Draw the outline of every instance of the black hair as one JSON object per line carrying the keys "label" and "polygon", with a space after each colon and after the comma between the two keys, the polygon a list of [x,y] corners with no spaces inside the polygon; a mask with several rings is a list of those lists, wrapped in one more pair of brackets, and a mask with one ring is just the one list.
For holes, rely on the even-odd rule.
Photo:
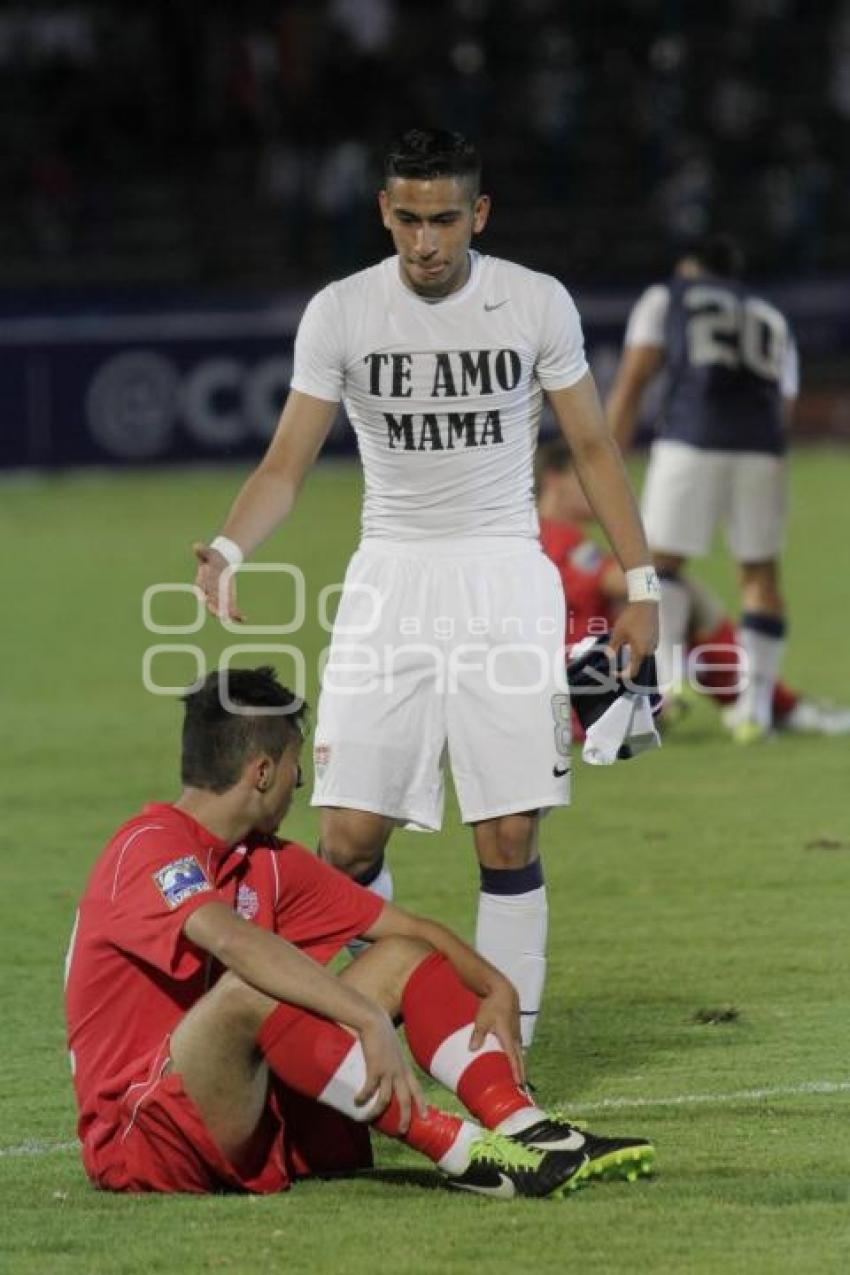
{"label": "black hair", "polygon": [[725,233],[712,233],[693,245],[687,255],[695,259],[706,270],[719,276],[733,278],[741,275],[745,267],[745,254],[741,245],[734,237]]}
{"label": "black hair", "polygon": [[259,754],[268,754],[276,763],[293,738],[303,738],[306,727],[306,703],[281,684],[270,665],[253,669],[215,669],[184,694],[185,713],[182,736],[181,777],[183,785],[222,793],[237,782],[246,763]]}
{"label": "black hair", "polygon": [[405,178],[417,180],[432,180],[439,177],[469,178],[477,194],[481,172],[481,161],[476,147],[460,133],[439,129],[411,129],[395,140],[385,157],[385,178],[388,183],[393,178]]}
{"label": "black hair", "polygon": [[566,441],[562,438],[558,437],[538,445],[534,461],[534,473],[535,495],[539,497],[542,487],[542,481],[544,476],[549,473],[562,473],[570,469],[573,463],[572,453]]}

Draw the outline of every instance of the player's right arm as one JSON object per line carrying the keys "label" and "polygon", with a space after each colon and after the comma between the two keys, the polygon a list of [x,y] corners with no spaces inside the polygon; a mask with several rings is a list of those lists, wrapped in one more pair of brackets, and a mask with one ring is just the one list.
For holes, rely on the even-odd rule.
{"label": "player's right arm", "polygon": [[221,901],[212,901],[192,911],[182,928],[186,937],[251,986],[274,1000],[296,1005],[346,1026],[359,1036],[365,1057],[367,1080],[356,1101],[364,1103],[377,1093],[379,1097],[377,1115],[396,1094],[406,1129],[412,1101],[420,1102],[418,1086],[404,1059],[396,1032],[388,1015],[380,1005],[329,973],[325,968],[278,935],[240,917]]}
{"label": "player's right arm", "polygon": [[624,348],[614,381],[605,402],[605,414],[612,432],[622,451],[627,451],[631,444],[637,427],[639,410],[644,392],[664,364],[665,329],[670,290],[664,285],[655,285],[645,290],[635,304],[628,319],[624,340]]}
{"label": "player's right arm", "polygon": [[612,432],[622,451],[627,452],[635,435],[641,401],[645,390],[660,369],[664,362],[663,350],[656,346],[636,345],[624,349],[613,383],[605,402],[605,412]]}
{"label": "player's right arm", "polygon": [[[305,477],[319,453],[331,428],[339,403],[323,399],[291,389],[274,436],[263,459],[239,492],[220,534],[238,546],[242,556],[247,557],[289,516]],[[221,601],[226,604],[229,619],[242,619],[236,608],[235,588],[232,574],[225,600],[220,598],[221,576],[230,563],[221,552],[204,543],[196,543],[193,550],[199,562],[195,584],[201,590],[208,610],[215,615],[221,614]]]}
{"label": "player's right arm", "polygon": [[209,610],[216,615],[225,610],[231,619],[242,619],[236,609],[234,581],[231,571],[226,597],[220,598],[222,574],[228,565],[236,566],[262,543],[290,513],[307,472],[313,464],[331,428],[344,388],[344,321],[338,298],[332,284],[314,296],[304,311],[295,340],[292,387],[266,455],[240,491],[221,531],[223,554],[202,543],[193,546],[199,565],[196,580]]}
{"label": "player's right arm", "polygon": [[793,421],[794,412],[799,394],[800,373],[799,368],[799,355],[796,343],[793,336],[789,334],[782,365],[780,388],[782,399],[782,405],[781,410],[783,427],[786,432],[790,431]]}

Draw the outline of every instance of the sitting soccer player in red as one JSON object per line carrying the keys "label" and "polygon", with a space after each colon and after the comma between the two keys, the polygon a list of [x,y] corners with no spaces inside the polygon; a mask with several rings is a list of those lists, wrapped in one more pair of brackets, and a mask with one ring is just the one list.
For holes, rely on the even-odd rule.
{"label": "sitting soccer player in red", "polygon": [[[609,629],[626,596],[624,575],[616,559],[587,536],[584,525],[594,517],[579,485],[567,445],[559,439],[539,446],[535,466],[541,545],[560,572],[568,603],[567,645],[573,645],[589,634],[599,635]],[[695,656],[692,672],[699,688],[723,709],[735,703],[742,666],[733,622],[725,612],[722,603],[704,584],[684,575],[681,583],[687,588],[690,604],[688,631],[689,649]],[[850,733],[850,709],[817,703],[777,681],[773,693],[773,728],[789,732],[837,735]],[[665,709],[662,720],[668,722],[677,712],[675,696]]]}
{"label": "sitting soccer player in red", "polygon": [[[152,804],[118,830],[94,866],[80,905],[66,964],[66,1011],[84,1167],[95,1185],[113,1191],[212,1192],[224,1190],[276,1193],[307,1174],[358,1169],[372,1164],[368,1125],[413,1147],[435,1163],[453,1187],[500,1198],[562,1196],[590,1177],[634,1178],[649,1171],[654,1153],[646,1139],[595,1136],[538,1107],[524,1087],[516,990],[499,972],[446,928],[385,902],[304,849],[274,836],[299,783],[304,705],[278,683],[271,668],[214,673],[185,696],[181,797],[173,804]],[[474,1121],[427,1106],[401,1051],[393,1020],[401,1020],[415,1062],[460,1098]],[[355,936],[370,946],[336,977],[324,967]]]}

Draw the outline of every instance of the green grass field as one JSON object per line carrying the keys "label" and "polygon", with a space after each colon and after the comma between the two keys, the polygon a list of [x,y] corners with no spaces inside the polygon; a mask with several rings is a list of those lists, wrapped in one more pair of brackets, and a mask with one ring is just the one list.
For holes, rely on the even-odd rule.
{"label": "green grass field", "polygon": [[[232,470],[28,480],[0,488],[0,541],[4,545],[1,920],[3,1080],[0,1096],[0,1270],[18,1274],[229,1271],[486,1273],[551,1272],[846,1272],[850,1267],[850,1044],[847,901],[850,886],[850,741],[788,738],[743,751],[728,743],[710,706],[700,704],[660,752],[604,771],[578,766],[574,807],[547,820],[542,838],[551,905],[551,976],[531,1069],[543,1100],[561,1103],[601,1131],[647,1133],[658,1143],[658,1175],[647,1184],[593,1186],[565,1202],[502,1205],[436,1190],[434,1173],[403,1148],[380,1141],[375,1174],[358,1180],[304,1184],[277,1198],[120,1198],[97,1193],[86,1182],[73,1146],[74,1114],[64,1046],[60,970],[76,901],[90,864],[113,828],[148,799],[176,796],[179,705],[142,689],[142,658],[149,642],[196,643],[212,663],[230,640],[210,619],[198,636],[150,637],[141,623],[141,594],[150,583],[191,578],[190,541],[214,532],[242,475]],[[826,450],[793,456],[793,534],[785,572],[792,619],[787,678],[817,695],[847,696],[850,578],[845,569],[847,456]],[[309,696],[315,700],[318,590],[340,577],[356,534],[360,479],[353,469],[324,467],[311,478],[296,516],[267,554],[300,564],[308,581],[308,625],[292,638],[309,656]],[[471,933],[478,877],[469,840],[452,806],[442,836],[397,835],[391,853],[399,900]],[[271,622],[289,603],[273,576],[246,581],[240,598],[255,621]],[[153,670],[159,683],[185,683],[195,675],[193,659],[180,653],[158,657]],[[290,836],[314,844],[317,819],[302,798],[286,825]],[[702,572],[731,599],[733,575],[720,554]],[[156,618],[189,622],[187,598],[159,601]],[[698,1021],[701,1012],[732,1008],[738,1016],[715,1024]]]}

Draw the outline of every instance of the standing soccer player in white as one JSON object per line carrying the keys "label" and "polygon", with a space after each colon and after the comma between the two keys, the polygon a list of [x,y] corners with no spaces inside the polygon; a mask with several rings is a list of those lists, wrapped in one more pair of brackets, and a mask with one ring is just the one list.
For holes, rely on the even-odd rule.
{"label": "standing soccer player in white", "polygon": [[[635,502],[585,360],[579,317],[569,294],[555,278],[470,251],[471,240],[487,223],[491,201],[479,191],[480,163],[475,149],[459,134],[415,130],[404,135],[388,157],[379,210],[398,254],[321,290],[308,305],[297,334],[292,388],[267,454],[240,492],[219,537],[197,547],[198,581],[211,611],[219,613],[221,572],[242,562],[286,517],[343,401],[356,434],[366,478],[361,543],[349,566],[319,704],[315,741],[316,783],[312,803],[321,807],[321,853],[329,861],[388,898],[392,883],[382,856],[391,831],[400,823],[438,831],[442,819],[444,757],[450,762],[463,820],[470,824],[482,874],[476,945],[518,987],[525,1045],[531,1041],[544,983],[548,907],[536,840],[541,812],[569,802],[569,709],[563,679],[564,598],[557,572],[540,549],[533,495],[533,459],[544,392],[572,449],[579,479],[629,579],[630,600],[614,628],[613,645],[629,645],[633,671],[657,641],[657,584]],[[232,583],[220,603],[236,614]]]}
{"label": "standing soccer player in white", "polygon": [[627,326],[623,356],[606,406],[618,442],[626,449],[633,437],[643,392],[664,367],[670,378],[644,487],[643,504],[647,532],[661,581],[661,639],[658,664],[661,683],[668,686],[677,682],[676,657],[685,644],[690,598],[680,573],[690,557],[706,555],[718,523],[724,522],[730,548],[739,568],[742,610],[737,638],[747,658],[749,677],[726,719],[738,743],[762,740],[771,730],[773,694],[785,645],[785,608],[779,585],[779,562],[786,524],[786,427],[798,389],[798,359],[786,317],[739,281],[743,257],[737,245],[725,235],[709,236],[680,260],[670,282],[649,287],[634,306]]}

